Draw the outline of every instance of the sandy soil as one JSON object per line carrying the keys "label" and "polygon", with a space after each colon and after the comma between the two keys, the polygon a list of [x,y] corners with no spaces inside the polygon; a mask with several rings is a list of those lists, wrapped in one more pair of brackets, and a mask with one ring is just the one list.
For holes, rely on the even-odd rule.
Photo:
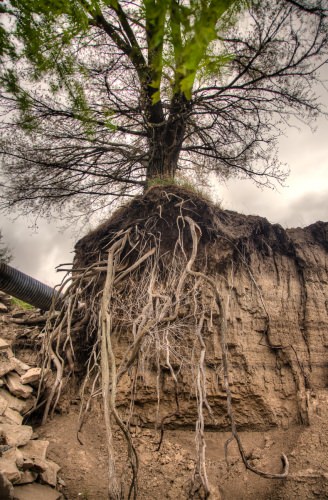
{"label": "sandy soil", "polygon": [[[206,453],[207,458],[206,463],[213,499],[237,500],[242,499],[272,500],[324,498],[328,498],[328,391],[321,391],[316,399],[310,427],[294,427],[287,430],[276,429],[266,432],[240,432],[242,441],[254,465],[261,469],[272,472],[280,472],[281,465],[280,456],[281,452],[287,453],[290,463],[290,476],[285,480],[270,480],[262,478],[245,469],[234,443],[229,446],[228,467],[224,455],[224,444],[230,433],[222,432],[211,432],[206,435],[207,448]],[[40,436],[50,441],[49,457],[61,465],[60,476],[66,483],[62,490],[68,500],[107,500],[107,457],[104,428],[101,407],[94,408],[80,435],[83,445],[79,443],[76,432],[77,426],[78,410],[76,404],[66,408],[67,414],[58,415],[43,427],[36,429]],[[144,429],[134,428],[134,437],[140,457],[139,499],[149,500],[157,498],[176,499],[187,499],[192,474],[194,468],[195,446],[193,431],[169,430],[165,432],[161,448],[157,451],[160,434],[152,429]],[[125,463],[126,455],[125,445],[121,435],[116,433],[115,438],[118,470],[123,478],[129,476]],[[128,483],[127,479],[124,485],[127,489]]]}

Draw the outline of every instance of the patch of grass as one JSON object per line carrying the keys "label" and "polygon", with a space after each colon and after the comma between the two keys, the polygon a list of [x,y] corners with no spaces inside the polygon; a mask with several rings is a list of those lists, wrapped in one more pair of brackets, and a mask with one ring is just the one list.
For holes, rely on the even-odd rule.
{"label": "patch of grass", "polygon": [[213,201],[211,197],[206,190],[205,192],[206,186],[201,187],[197,186],[191,181],[181,176],[174,178],[169,177],[167,178],[153,178],[147,181],[147,189],[156,186],[163,186],[175,185],[193,192],[199,197],[203,199],[208,202],[213,203]]}
{"label": "patch of grass", "polygon": [[147,182],[147,188],[150,188],[156,186],[163,186],[174,185],[178,185],[177,180],[173,178],[169,177],[162,178],[158,177],[150,179]]}
{"label": "patch of grass", "polygon": [[13,297],[11,297],[11,301],[13,305],[20,307],[21,309],[28,310],[34,309],[35,308],[31,305],[17,298]]}

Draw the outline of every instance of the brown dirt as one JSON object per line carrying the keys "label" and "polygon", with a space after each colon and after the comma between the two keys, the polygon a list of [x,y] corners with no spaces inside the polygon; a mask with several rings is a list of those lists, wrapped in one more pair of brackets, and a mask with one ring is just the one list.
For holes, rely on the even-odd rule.
{"label": "brown dirt", "polygon": [[[286,480],[270,480],[259,477],[245,469],[235,444],[230,444],[227,467],[224,455],[224,444],[230,434],[226,432],[206,432],[206,462],[212,493],[211,498],[227,500],[274,500],[328,498],[328,391],[320,391],[317,396],[310,427],[295,426],[286,430],[276,429],[265,432],[241,432],[240,436],[253,464],[262,469],[279,472],[281,467],[280,456],[282,450],[286,453],[290,462],[290,474]],[[101,407],[95,408],[90,415],[80,436],[83,446],[76,438],[78,410],[74,405],[69,408],[69,413],[55,416],[55,418],[36,431],[50,442],[49,458],[60,464],[62,468],[60,475],[67,485],[63,489],[67,500],[107,500],[107,453],[104,437],[105,433]],[[135,428],[133,434],[140,457],[139,499],[150,500],[157,498],[170,499],[187,499],[194,464],[195,452],[194,431],[169,430],[165,432],[161,449],[157,451],[160,434],[153,429]],[[117,432],[115,437],[118,444],[116,452],[120,472],[124,472],[125,462],[125,444]]]}

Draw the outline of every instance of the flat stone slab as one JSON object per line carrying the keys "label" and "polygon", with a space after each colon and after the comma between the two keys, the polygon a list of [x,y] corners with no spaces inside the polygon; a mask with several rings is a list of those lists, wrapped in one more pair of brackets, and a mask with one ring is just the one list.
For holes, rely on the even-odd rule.
{"label": "flat stone slab", "polygon": [[6,376],[6,383],[9,390],[13,395],[26,399],[30,397],[33,391],[32,387],[28,385],[23,385],[20,380],[19,374],[11,372],[13,373],[8,373]]}
{"label": "flat stone slab", "polygon": [[0,377],[2,377],[10,372],[15,369],[15,366],[12,360],[13,359],[8,357],[7,351],[0,351]]}
{"label": "flat stone slab", "polygon": [[15,371],[20,375],[24,375],[31,367],[17,358],[13,357],[12,361],[15,367]]}
{"label": "flat stone slab", "polygon": [[57,474],[61,467],[54,462],[50,460],[47,460],[47,467],[46,471],[42,472],[40,475],[42,482],[54,487],[56,487],[57,483]]}
{"label": "flat stone slab", "polygon": [[37,367],[35,368],[31,368],[24,373],[21,377],[21,380],[22,384],[28,384],[32,383],[37,382],[40,380],[41,376],[41,372],[42,372],[41,368]]}
{"label": "flat stone slab", "polygon": [[23,445],[20,449],[21,454],[22,453],[24,460],[29,459],[27,458],[35,459],[37,458],[42,460],[46,460],[46,456],[48,447],[49,445],[49,441],[45,440],[33,440],[28,442],[24,447]]}
{"label": "flat stone slab", "polygon": [[[15,484],[20,485],[33,483],[37,479],[38,475],[38,473],[28,470],[26,470],[21,473],[21,477],[19,481]],[[0,497],[1,499],[1,495]]]}
{"label": "flat stone slab", "polygon": [[2,416],[6,410],[8,406],[8,404],[7,400],[0,395],[0,416]]}
{"label": "flat stone slab", "polygon": [[18,446],[23,446],[27,444],[31,438],[33,433],[32,427],[25,425],[12,424],[4,423],[0,423],[0,434],[4,439],[6,444],[13,447]]}
{"label": "flat stone slab", "polygon": [[11,483],[15,483],[19,481],[21,477],[21,473],[18,468],[16,464],[16,450],[13,448],[4,453],[0,458],[0,470],[4,475]]}
{"label": "flat stone slab", "polygon": [[40,472],[46,472],[49,466],[46,457],[47,449],[50,441],[40,440],[31,440],[24,446],[19,448],[20,453],[22,454],[23,462],[22,468],[25,470],[29,469],[39,473]]}
{"label": "flat stone slab", "polygon": [[17,411],[22,414],[26,413],[28,411],[32,408],[34,404],[34,400],[33,398],[29,399],[20,399],[15,396],[14,396],[7,390],[0,388],[0,396],[7,401],[9,408],[10,408]]}
{"label": "flat stone slab", "polygon": [[61,500],[63,497],[61,493],[48,486],[43,485],[37,483],[31,484],[21,486],[14,486],[14,500]]}
{"label": "flat stone slab", "polygon": [[0,338],[0,351],[6,350],[11,347],[10,346],[9,342],[2,338]]}
{"label": "flat stone slab", "polygon": [[3,414],[3,416],[11,422],[15,423],[16,424],[21,425],[23,421],[23,418],[19,412],[8,407],[7,407]]}

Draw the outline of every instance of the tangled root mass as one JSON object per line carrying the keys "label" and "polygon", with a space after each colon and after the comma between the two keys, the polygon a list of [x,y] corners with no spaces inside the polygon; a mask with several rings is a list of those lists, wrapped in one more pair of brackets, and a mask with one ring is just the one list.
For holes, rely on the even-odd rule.
{"label": "tangled root mass", "polygon": [[[77,369],[84,369],[84,380],[81,388],[82,396],[80,427],[94,398],[102,395],[109,461],[108,468],[110,498],[136,498],[138,490],[138,457],[129,428],[135,413],[134,403],[146,372],[154,372],[157,378],[157,401],[156,424],[160,432],[160,446],[166,421],[181,417],[180,401],[182,374],[188,372],[194,382],[191,396],[195,402],[196,462],[191,484],[190,497],[205,498],[210,494],[205,462],[205,420],[216,419],[207,398],[206,375],[207,340],[209,335],[217,335],[222,353],[220,375],[227,397],[227,410],[232,432],[232,439],[236,439],[245,467],[265,477],[282,478],[288,474],[288,459],[283,455],[283,473],[273,474],[257,470],[248,462],[237,431],[232,406],[229,384],[229,358],[226,340],[226,314],[229,303],[229,282],[219,268],[213,268],[208,258],[210,246],[221,237],[228,248],[232,243],[220,230],[220,222],[217,209],[191,192],[173,186],[169,188],[153,188],[127,206],[117,211],[113,217],[77,243],[73,272],[65,281],[65,304],[55,319],[49,319],[43,351],[44,369],[51,368],[55,373],[55,380],[45,402],[44,421],[53,413],[60,396],[64,380]],[[116,472],[112,428],[115,422],[126,439],[130,468],[130,488],[124,493]],[[176,408],[174,413],[165,416],[161,407],[162,396],[159,383],[163,370],[171,378]],[[130,396],[129,407],[122,410],[118,403],[121,387],[128,384]],[[225,279],[227,293],[225,297],[218,292],[217,282]]]}

